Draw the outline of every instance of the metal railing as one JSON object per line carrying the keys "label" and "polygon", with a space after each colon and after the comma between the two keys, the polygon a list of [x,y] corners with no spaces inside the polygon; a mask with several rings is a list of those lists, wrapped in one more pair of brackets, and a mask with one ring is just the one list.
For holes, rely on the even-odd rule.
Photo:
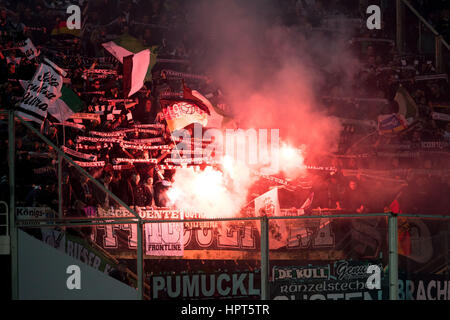
{"label": "metal railing", "polygon": [[[15,213],[16,202],[15,195],[15,140],[15,118],[28,129],[30,130],[43,141],[57,152],[58,156],[58,216],[62,219],[62,174],[61,167],[63,159],[77,169],[79,173],[86,177],[97,187],[105,193],[136,218],[128,222],[138,224],[137,231],[138,244],[137,253],[137,265],[143,266],[143,256],[142,245],[143,241],[142,220],[140,216],[126,204],[109,190],[101,183],[87,172],[70,158],[59,148],[29,123],[19,116],[14,113],[14,109],[6,112],[2,111],[0,114],[8,113],[8,149],[9,180],[10,202],[9,211],[11,252],[12,266],[12,299],[18,299],[18,259],[17,236],[17,230],[18,224],[16,220]],[[137,270],[138,284],[138,292],[140,297],[144,298],[143,268],[139,266]],[[111,217],[107,220],[120,221],[124,220]],[[50,225],[57,226],[53,221]]]}
{"label": "metal railing", "polygon": [[[259,224],[260,230],[260,248],[261,284],[260,299],[265,300],[270,300],[270,263],[269,259],[270,249],[270,238],[269,225],[271,221],[299,221],[307,219],[335,219],[344,218],[357,219],[386,218],[388,229],[387,237],[388,241],[389,291],[389,300],[397,300],[398,296],[398,222],[399,218],[426,218],[450,220],[448,216],[402,214],[399,216],[392,213],[348,214],[324,214],[325,212],[315,215],[288,216],[276,217],[271,216],[212,219],[181,219],[171,220],[143,218],[114,194],[77,164],[29,123],[14,115],[13,111],[9,111],[9,163],[10,203],[9,214],[11,243],[13,299],[18,299],[18,262],[17,232],[18,228],[43,228],[93,226],[115,224],[137,224],[137,288],[141,299],[145,299],[144,290],[145,286],[144,279],[144,224],[157,223],[212,222],[217,221],[225,222],[252,221]],[[14,174],[15,152],[15,129],[14,122],[15,118],[57,152],[58,156],[58,165],[60,169],[62,159],[68,162],[102,191],[117,202],[121,207],[132,215],[128,217],[116,217],[112,216],[100,217],[67,218],[62,213],[61,177],[58,177],[58,209],[59,213],[56,218],[44,219],[35,219],[17,220],[15,214],[16,201],[15,194],[15,178]],[[59,169],[57,174],[61,174],[63,170]],[[448,261],[448,251],[446,255]]]}
{"label": "metal railing", "polygon": [[422,38],[423,36],[422,31],[423,27],[434,36],[434,60],[437,73],[438,72],[445,72],[444,63],[444,50],[448,54],[450,50],[450,46],[439,32],[414,8],[408,0],[396,0],[396,40],[397,48],[400,53],[404,53],[405,45],[405,7],[418,19],[418,49],[421,54],[422,48]]}
{"label": "metal railing", "polygon": [[[270,300],[270,277],[271,279],[269,264],[270,244],[269,225],[270,221],[292,221],[326,219],[338,219],[343,218],[360,219],[387,218],[388,234],[387,233],[388,245],[387,251],[388,255],[388,265],[389,300],[397,300],[399,295],[398,288],[399,288],[398,261],[399,254],[398,243],[398,219],[414,218],[427,219],[440,219],[450,222],[450,216],[432,215],[425,215],[403,214],[399,215],[391,213],[372,213],[370,214],[341,214],[319,215],[309,215],[282,217],[272,217],[264,216],[260,217],[209,219],[173,219],[169,220],[159,219],[152,220],[148,219],[141,220],[142,225],[150,223],[174,223],[205,222],[234,222],[253,221],[259,223],[260,229],[260,245],[261,287],[260,296],[261,300]],[[96,218],[91,221],[86,220],[82,222],[75,220],[59,219],[50,219],[46,220],[47,225],[42,225],[42,220],[37,221],[32,219],[17,222],[17,226],[25,228],[53,228],[57,226],[61,227],[88,226],[123,223],[138,223],[137,219],[122,220],[119,222],[99,222],[100,218]],[[40,223],[41,224],[31,225],[32,221]],[[446,258],[448,261],[448,252],[445,252]],[[143,268],[140,263],[137,268]]]}

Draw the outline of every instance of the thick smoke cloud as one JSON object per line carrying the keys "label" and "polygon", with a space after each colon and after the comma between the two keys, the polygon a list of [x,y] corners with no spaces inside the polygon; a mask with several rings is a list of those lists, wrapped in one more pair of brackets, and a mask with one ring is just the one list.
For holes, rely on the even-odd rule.
{"label": "thick smoke cloud", "polygon": [[181,209],[185,209],[202,213],[205,217],[212,218],[229,218],[235,216],[246,203],[247,199],[247,191],[256,178],[251,173],[247,166],[240,163],[233,163],[228,169],[222,170],[218,170],[211,167],[206,167],[205,170],[195,170],[191,168],[183,168],[176,171],[174,178],[173,187],[168,191],[168,196],[173,205]]}
{"label": "thick smoke cloud", "polygon": [[[343,39],[323,37],[323,33],[299,31],[296,27],[288,27],[280,23],[280,6],[274,1],[232,1],[194,1],[187,7],[192,40],[205,50],[196,64],[211,76],[224,91],[237,118],[239,127],[246,128],[279,128],[282,140],[297,145],[306,144],[308,153],[328,151],[337,143],[339,124],[331,118],[325,116],[317,97],[328,73],[341,73],[342,88],[346,90],[346,79],[351,79],[357,66],[352,56],[344,52],[345,43]],[[319,72],[318,65],[327,73]]]}
{"label": "thick smoke cloud", "polygon": [[[218,1],[194,1],[190,2],[186,7],[188,17],[189,43],[197,51],[199,59],[193,62],[197,70],[208,74],[216,83],[224,93],[235,117],[238,127],[244,129],[254,128],[279,129],[281,142],[289,147],[301,148],[303,154],[297,154],[284,162],[291,170],[286,176],[292,178],[291,172],[301,172],[292,161],[298,160],[298,166],[303,165],[304,158],[313,161],[316,156],[336,149],[340,126],[336,120],[326,115],[318,99],[328,73],[340,73],[342,88],[346,89],[346,80],[353,78],[353,71],[356,66],[351,55],[344,53],[345,43],[340,39],[332,38],[324,39],[323,35],[315,35],[313,31],[307,33],[294,27],[288,27],[280,23],[280,8],[272,1],[263,0],[251,1],[234,0]],[[179,206],[196,207],[208,216],[217,217],[229,216],[236,213],[248,200],[246,192],[255,178],[238,170],[242,174],[233,182],[238,182],[238,188],[219,172],[211,171],[200,173],[186,170],[175,175],[171,198]],[[205,187],[209,189],[203,194],[199,194]]]}

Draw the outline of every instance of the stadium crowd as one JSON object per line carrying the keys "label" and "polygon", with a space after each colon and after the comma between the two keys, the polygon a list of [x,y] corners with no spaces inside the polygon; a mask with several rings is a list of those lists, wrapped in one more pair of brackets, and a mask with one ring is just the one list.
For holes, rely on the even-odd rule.
{"label": "stadium crowd", "polygon": [[[84,168],[128,205],[167,207],[168,200],[165,192],[170,185],[174,169],[162,169],[150,163],[119,164],[112,161],[117,158],[138,159],[152,159],[164,156],[165,149],[126,149],[116,144],[98,142],[80,143],[79,136],[86,136],[92,132],[110,133],[116,131],[140,128],[125,132],[126,139],[160,139],[161,145],[172,145],[159,101],[164,92],[181,90],[181,80],[168,77],[163,71],[169,68],[188,74],[196,74],[196,68],[188,62],[202,56],[203,50],[186,30],[187,18],[184,13],[183,1],[122,1],[116,0],[80,1],[81,10],[88,18],[81,31],[75,34],[64,27],[66,1],[27,0],[23,1],[0,1],[0,109],[10,110],[23,98],[24,90],[20,81],[32,79],[40,58],[28,59],[18,47],[20,42],[29,38],[40,52],[67,72],[68,85],[81,99],[85,113],[97,113],[99,118],[67,123],[63,128],[50,118],[39,128],[53,143],[79,152],[96,153],[96,161],[105,161],[104,166]],[[398,54],[393,39],[395,20],[384,21],[387,27],[377,32],[356,26],[348,36],[348,47],[360,61],[360,68],[351,88],[341,88],[341,73],[327,74],[327,83],[319,90],[328,115],[344,119],[338,152],[321,157],[314,165],[335,167],[336,171],[309,171],[307,179],[311,181],[315,196],[311,209],[324,208],[364,213],[392,210],[414,213],[449,214],[449,197],[442,196],[450,192],[449,160],[450,128],[449,116],[434,117],[435,113],[447,115],[450,107],[448,74],[437,74],[433,65],[433,56],[425,54]],[[57,182],[57,154],[22,124],[16,120],[17,153],[16,176],[17,196],[22,206],[50,206],[57,211],[58,205]],[[279,1],[283,8],[276,19],[286,26],[318,30],[325,37],[334,37],[330,20],[338,14],[344,20],[365,22],[364,1]],[[151,80],[146,81],[143,88],[128,99],[124,99],[121,88],[122,65],[107,53],[100,44],[119,38],[138,41],[142,46],[156,51],[158,60],[152,70]],[[99,189],[66,163],[63,167],[63,201],[68,214],[78,214],[80,208],[110,201]],[[379,116],[401,113],[412,106],[415,111],[401,132],[382,132],[377,121]],[[437,15],[436,7],[426,7],[430,2],[417,1],[443,35],[448,38],[448,8]],[[190,87],[206,93],[211,92],[215,103],[222,98],[209,77],[185,79]],[[3,153],[0,175],[2,200],[8,199],[8,154]],[[7,118],[3,115],[1,130],[1,150],[7,150]],[[405,107],[399,97],[399,88],[404,88],[414,101]],[[296,201],[282,200],[281,207],[298,206]],[[109,70],[101,74],[91,70]],[[263,186],[258,194],[268,190]],[[79,162],[83,158],[72,156]]]}

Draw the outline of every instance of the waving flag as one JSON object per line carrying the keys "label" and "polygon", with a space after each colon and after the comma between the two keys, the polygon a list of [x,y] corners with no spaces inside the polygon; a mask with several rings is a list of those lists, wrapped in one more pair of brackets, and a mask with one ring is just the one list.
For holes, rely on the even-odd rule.
{"label": "waving flag", "polygon": [[152,77],[150,72],[156,63],[157,53],[156,55],[157,46],[145,47],[140,41],[140,40],[127,34],[123,34],[118,38],[114,41],[106,42],[101,45],[118,60],[123,64],[124,57],[139,53],[145,50],[150,50],[150,55],[149,64],[147,67],[144,81],[151,81]]}
{"label": "waving flag", "polygon": [[208,126],[218,128],[236,128],[236,125],[234,121],[234,116],[229,112],[231,111],[228,106],[224,97],[220,89],[216,89],[208,94],[205,94],[205,97],[210,101],[212,106],[211,113],[211,117],[208,118]]}
{"label": "waving flag", "polygon": [[194,90],[194,91],[189,88],[183,83],[183,93],[184,101],[188,101],[193,103],[195,104],[201,109],[209,115],[210,115],[210,111],[208,105],[208,104],[212,107],[209,101],[199,93],[198,92]]}
{"label": "waving flag", "polygon": [[63,82],[63,77],[67,74],[52,62],[45,58],[45,63],[41,63],[34,75],[33,79],[29,81],[23,97],[17,109],[16,114],[26,119],[42,124],[47,115],[49,105],[53,104],[61,95],[61,90]]}
{"label": "waving flag", "polygon": [[[123,85],[125,97],[129,97],[141,89],[144,83],[148,79],[148,74],[155,63],[156,57],[152,58],[152,54],[149,49],[145,49],[142,45],[138,46],[127,43],[132,51],[119,45],[112,41],[102,44],[102,46],[118,60],[123,64],[124,76]],[[142,50],[135,52],[137,47]]]}
{"label": "waving flag", "polygon": [[123,58],[123,82],[124,96],[129,97],[141,89],[144,84],[144,82],[150,62],[150,50],[146,49],[136,54],[127,56]]}
{"label": "waving flag", "polygon": [[418,113],[418,107],[415,102],[406,89],[402,86],[401,85],[398,89],[394,99],[398,104],[399,106],[399,114],[403,116],[407,121],[407,123],[411,124],[416,117],[417,117]]}
{"label": "waving flag", "polygon": [[19,48],[24,55],[30,60],[40,55],[40,51],[37,50],[29,38],[28,39],[24,41],[23,46],[22,46]]}
{"label": "waving flag", "polygon": [[172,132],[184,128],[184,127],[193,123],[199,123],[203,126],[207,126],[207,114],[195,104],[189,102],[181,101],[174,102],[172,101],[166,101],[161,103],[165,120],[166,120],[168,128]]}
{"label": "waving flag", "polygon": [[110,42],[104,43],[102,45],[104,48],[106,50],[111,54],[118,60],[122,63],[123,63],[123,58],[126,56],[134,55],[132,54],[134,53],[116,44],[115,42],[111,41]]}
{"label": "waving flag", "polygon": [[387,115],[379,115],[378,118],[378,130],[380,134],[384,134],[395,133],[399,132],[407,128],[408,124],[403,115],[399,114],[391,114]]}
{"label": "waving flag", "polygon": [[54,102],[48,105],[48,112],[57,119],[61,122],[63,122],[69,118],[75,113],[82,111],[83,107],[83,103],[76,93],[66,86],[62,86],[61,93],[61,97]]}
{"label": "waving flag", "polygon": [[192,95],[203,102],[204,105],[209,109],[210,113],[208,117],[208,126],[211,127],[216,128],[220,128],[222,127],[223,119],[224,117],[216,111],[215,107],[212,104],[207,98],[197,91],[196,90],[192,90]]}
{"label": "waving flag", "polygon": [[161,104],[166,122],[170,131],[178,130],[192,123],[199,123],[203,126],[206,126],[208,122],[208,118],[211,114],[208,105],[209,101],[196,91],[192,90],[183,84],[183,94],[178,96],[167,96],[159,100]]}
{"label": "waving flag", "polygon": [[135,54],[143,50],[148,49],[150,50],[150,62],[145,79],[145,81],[152,81],[152,76],[151,71],[156,63],[157,55],[157,50],[158,46],[156,45],[148,47],[144,46],[140,41],[140,40],[128,34],[124,34],[115,40],[116,44],[130,51]]}
{"label": "waving flag", "polygon": [[263,194],[255,199],[255,216],[260,216],[264,215],[271,216],[280,216],[280,208],[278,196],[278,187],[276,187],[271,190]]}
{"label": "waving flag", "polygon": [[[265,215],[271,217],[281,216],[281,213],[279,201],[278,187],[276,187],[271,190],[265,193],[258,197],[254,200],[255,204],[255,216],[258,217]],[[269,249],[277,249],[286,245],[287,239],[288,231],[286,227],[286,222],[282,220],[269,220]],[[258,231],[261,232],[261,230],[258,225]]]}
{"label": "waving flag", "polygon": [[302,205],[300,209],[301,212],[298,214],[304,214],[305,210],[309,209],[311,206],[313,202],[314,196],[314,192],[311,192],[308,197]]}
{"label": "waving flag", "polygon": [[51,35],[54,36],[63,34],[67,34],[72,35],[76,37],[80,37],[83,35],[82,34],[81,30],[77,29],[69,29],[65,20],[63,21],[62,21],[51,31]]}

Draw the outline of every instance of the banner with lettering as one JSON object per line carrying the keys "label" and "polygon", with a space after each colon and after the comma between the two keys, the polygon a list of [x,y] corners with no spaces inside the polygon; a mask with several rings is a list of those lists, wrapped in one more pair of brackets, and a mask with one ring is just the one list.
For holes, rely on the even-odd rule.
{"label": "banner with lettering", "polygon": [[16,114],[26,119],[27,120],[34,121],[40,124],[43,122],[47,115],[48,106],[55,101],[61,96],[61,90],[63,82],[63,75],[66,73],[61,74],[62,70],[48,60],[45,60],[50,64],[43,63],[39,66],[32,80],[29,81],[23,97],[17,109]]}
{"label": "banner with lettering", "polygon": [[[183,223],[145,223],[145,254],[153,256],[183,256],[184,250],[184,245],[183,238],[184,232],[183,227]],[[154,219],[159,220],[178,220],[183,219],[183,213],[179,211],[168,210],[166,211],[160,211],[154,215]]]}
{"label": "banner with lettering", "polygon": [[99,114],[91,113],[73,113],[70,118],[76,120],[76,119],[83,120],[96,121],[100,122],[100,116]]}
{"label": "banner with lettering", "polygon": [[151,277],[151,299],[196,299],[200,300],[205,299],[220,298],[245,299],[260,299],[260,271],[254,271],[203,273],[194,273],[190,272],[185,274],[156,275]]}
{"label": "banner with lettering", "polygon": [[273,282],[270,286],[271,290],[271,299],[278,300],[385,300],[388,296],[388,292],[387,277],[383,269],[382,261],[361,261],[341,260],[327,263],[319,260],[317,263],[294,266],[273,266]]}
{"label": "banner with lettering", "polygon": [[399,273],[398,300],[450,300],[450,281],[448,276],[422,273],[418,273],[406,275],[400,271]]}
{"label": "banner with lettering", "polygon": [[40,53],[33,44],[31,40],[28,37],[28,39],[24,41],[23,45],[20,47],[18,48],[20,49],[22,53],[24,53],[26,57],[30,60],[38,56],[39,56]]}
{"label": "banner with lettering", "polygon": [[[199,213],[169,209],[156,210],[151,208],[137,207],[137,212],[144,220],[184,219],[184,223],[145,223],[144,238],[145,254],[146,258],[158,256],[181,256],[185,259],[220,259],[224,260],[245,259],[260,259],[260,221],[194,221],[205,217]],[[352,257],[387,257],[387,223],[384,217],[379,218],[349,219],[334,219],[328,218],[271,220],[269,224],[269,243],[271,250],[271,259],[276,260],[302,259],[321,260],[330,260],[330,254],[337,260]],[[405,253],[399,252],[399,263],[408,265],[410,272],[423,272],[434,271],[430,261],[443,262],[444,243],[439,235],[446,226],[440,220],[428,219],[409,219],[406,225],[409,229],[410,237],[399,240],[399,247],[406,245],[411,249]],[[137,246],[137,224],[119,224],[117,225],[100,225],[93,227],[92,240],[112,254],[117,254],[124,258],[132,258]],[[109,216],[120,217],[131,216],[126,210],[113,209],[100,213],[95,209],[94,216],[108,217]],[[298,216],[304,209],[281,209],[281,216]],[[247,217],[254,212],[251,210]]]}
{"label": "banner with lettering", "polygon": [[[33,219],[40,220],[44,219],[55,218],[56,216],[56,212],[52,209],[48,207],[16,207],[16,219],[19,220],[29,220]],[[34,221],[33,224],[37,224]]]}

